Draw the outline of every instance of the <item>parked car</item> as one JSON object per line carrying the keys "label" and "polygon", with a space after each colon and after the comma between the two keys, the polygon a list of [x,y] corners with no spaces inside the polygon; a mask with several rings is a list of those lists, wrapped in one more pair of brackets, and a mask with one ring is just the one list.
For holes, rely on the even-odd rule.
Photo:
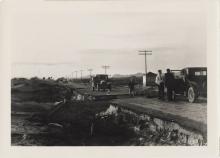
{"label": "parked car", "polygon": [[109,80],[108,75],[104,74],[98,74],[95,76],[91,77],[91,84],[93,92],[95,90],[96,90],[100,91],[101,89],[105,91],[107,89],[111,91],[111,82]]}
{"label": "parked car", "polygon": [[176,96],[179,95],[183,95],[187,97],[189,102],[195,102],[198,97],[201,96],[207,96],[207,68],[205,67],[190,67],[180,70],[171,70],[171,72],[173,72],[175,80],[174,85],[174,89],[173,96],[174,100]]}

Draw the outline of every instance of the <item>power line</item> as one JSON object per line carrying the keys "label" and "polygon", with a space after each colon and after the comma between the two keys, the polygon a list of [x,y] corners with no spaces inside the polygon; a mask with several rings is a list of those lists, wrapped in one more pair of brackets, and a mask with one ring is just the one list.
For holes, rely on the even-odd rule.
{"label": "power line", "polygon": [[111,67],[107,65],[103,65],[102,67],[105,71],[105,74],[107,74],[107,69],[109,69]]}
{"label": "power line", "polygon": [[144,55],[145,57],[145,74],[147,74],[147,55],[152,55],[152,53],[147,53],[149,52],[153,52],[150,50],[141,50],[138,52],[142,52],[138,54],[140,55]]}

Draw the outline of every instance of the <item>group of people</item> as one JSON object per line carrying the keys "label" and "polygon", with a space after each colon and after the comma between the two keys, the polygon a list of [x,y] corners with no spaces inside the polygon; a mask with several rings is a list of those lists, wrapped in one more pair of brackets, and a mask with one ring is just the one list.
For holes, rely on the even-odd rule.
{"label": "group of people", "polygon": [[158,98],[163,100],[164,98],[164,89],[166,86],[167,90],[167,97],[168,101],[172,101],[173,99],[172,94],[174,90],[174,85],[173,87],[174,81],[174,76],[171,72],[170,69],[167,69],[167,71],[164,76],[162,73],[162,70],[158,70],[158,73],[156,77],[155,83],[157,84],[159,92],[158,90]]}
{"label": "group of people", "polygon": [[[158,88],[158,98],[164,100],[165,98],[165,94],[164,90],[166,86],[167,92],[167,97],[168,101],[172,101],[173,99],[172,94],[174,90],[174,77],[173,73],[171,73],[170,69],[167,69],[167,71],[164,76],[162,73],[162,70],[158,70],[158,73],[156,77],[155,83],[157,84]],[[133,77],[131,77],[128,84],[129,90],[129,94],[130,96],[134,96],[135,94],[135,78]]]}

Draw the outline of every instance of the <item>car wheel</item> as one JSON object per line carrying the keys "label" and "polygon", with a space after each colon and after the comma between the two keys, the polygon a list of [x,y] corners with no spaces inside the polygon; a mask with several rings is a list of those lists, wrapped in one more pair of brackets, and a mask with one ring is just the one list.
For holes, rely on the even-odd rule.
{"label": "car wheel", "polygon": [[108,85],[109,91],[111,91],[111,84]]}
{"label": "car wheel", "polygon": [[197,97],[195,96],[197,96],[194,88],[193,87],[189,87],[188,92],[188,101],[191,103],[195,102],[195,101]]}

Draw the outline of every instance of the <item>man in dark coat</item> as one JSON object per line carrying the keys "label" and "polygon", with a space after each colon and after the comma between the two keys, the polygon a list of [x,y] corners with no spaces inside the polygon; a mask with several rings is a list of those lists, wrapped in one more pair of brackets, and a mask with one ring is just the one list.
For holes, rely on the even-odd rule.
{"label": "man in dark coat", "polygon": [[170,71],[170,69],[167,69],[167,73],[165,75],[165,86],[167,89],[167,97],[168,101],[174,100],[172,98],[172,93],[174,89],[174,76]]}
{"label": "man in dark coat", "polygon": [[134,92],[135,94],[134,90],[135,86],[135,81],[133,76],[131,79],[130,77],[130,80],[128,84],[129,90],[129,94],[130,96],[134,96]]}

